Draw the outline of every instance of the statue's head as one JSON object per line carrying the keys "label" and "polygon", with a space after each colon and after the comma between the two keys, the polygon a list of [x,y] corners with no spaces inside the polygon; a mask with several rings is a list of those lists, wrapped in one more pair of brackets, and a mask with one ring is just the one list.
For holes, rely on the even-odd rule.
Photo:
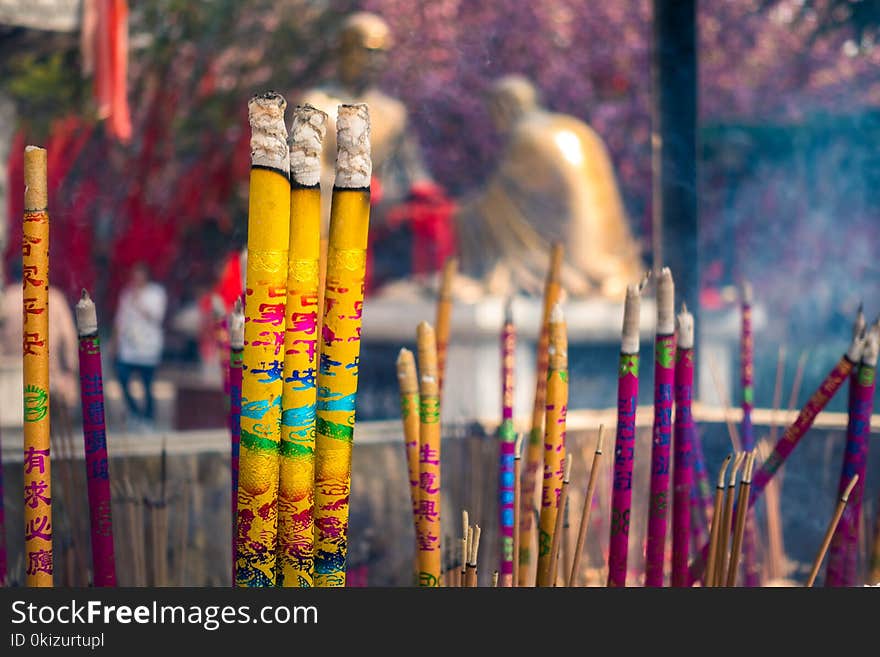
{"label": "statue's head", "polygon": [[392,37],[387,23],[378,15],[366,12],[358,12],[349,16],[344,22],[340,30],[338,42],[339,64],[339,74],[342,82],[347,86],[358,90],[362,90],[374,84],[385,67],[388,52],[392,44]]}
{"label": "statue's head", "polygon": [[500,134],[507,134],[519,118],[525,114],[538,109],[539,103],[537,89],[526,77],[519,75],[507,75],[496,80],[491,86],[488,99],[489,111],[496,128]]}

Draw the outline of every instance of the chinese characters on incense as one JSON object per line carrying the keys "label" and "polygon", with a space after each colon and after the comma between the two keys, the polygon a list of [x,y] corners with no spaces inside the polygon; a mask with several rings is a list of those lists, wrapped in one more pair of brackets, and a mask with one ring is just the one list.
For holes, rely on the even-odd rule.
{"label": "chinese characters on incense", "polygon": [[75,308],[77,329],[79,338],[79,360],[82,418],[88,499],[90,514],[90,532],[94,585],[113,587],[117,585],[111,507],[111,497],[107,449],[101,353],[95,304],[84,289],[81,298]]}
{"label": "chinese characters on incense", "polygon": [[344,586],[346,561],[352,450],[360,350],[361,317],[364,295],[366,256],[370,211],[370,181],[371,177],[370,126],[368,110],[366,104],[340,105],[338,110],[336,175],[332,197],[328,253],[317,390],[315,485],[315,585],[320,586]]}
{"label": "chinese characters on incense", "polygon": [[659,587],[663,585],[664,562],[669,501],[669,486],[671,459],[672,417],[674,374],[674,362],[676,350],[674,307],[674,284],[669,268],[663,267],[657,280],[657,320],[655,350],[654,389],[654,417],[652,435],[650,490],[646,552],[646,567],[645,586]]}
{"label": "chinese characters on incense", "polygon": [[239,487],[238,498],[236,580],[237,586],[274,586],[276,579],[277,507],[279,479],[279,455],[287,264],[290,212],[289,155],[284,117],[286,102],[279,94],[269,92],[251,99],[248,105],[251,139],[250,143],[252,163],[250,176],[245,315],[245,343],[242,384]]}
{"label": "chinese characters on incense", "polygon": [[413,516],[416,533],[418,533],[419,487],[420,421],[420,410],[419,387],[414,356],[410,350],[402,348],[399,353],[396,365],[400,394],[401,413],[409,478]]}
{"label": "chinese characters on incense", "polygon": [[440,539],[441,533],[441,434],[438,366],[435,331],[426,321],[417,326],[418,363],[420,390],[419,506],[417,516],[417,530],[419,577],[419,587],[439,587],[442,564]]}
{"label": "chinese characters on incense", "polygon": [[286,323],[284,344],[283,391],[282,398],[278,519],[278,584],[284,586],[313,586],[314,526],[313,522],[317,363],[319,350],[318,311],[321,205],[320,182],[322,143],[326,128],[326,114],[309,105],[295,107],[290,137],[290,172],[291,176],[290,231],[287,272]]}
{"label": "chinese characters on incense", "polygon": [[621,347],[618,376],[618,413],[614,459],[614,470],[611,507],[611,524],[610,529],[608,586],[624,587],[626,583],[632,489],[632,480],[635,446],[635,424],[638,394],[639,374],[639,329],[640,289],[638,285],[629,285],[627,289],[624,312]]}
{"label": "chinese characters on incense", "polygon": [[49,225],[47,187],[47,151],[41,148],[27,145],[24,155],[25,198],[24,203],[22,251],[23,263],[23,341],[24,467],[25,569],[27,587],[51,587],[53,582],[52,501],[50,455],[48,290],[49,286]]}

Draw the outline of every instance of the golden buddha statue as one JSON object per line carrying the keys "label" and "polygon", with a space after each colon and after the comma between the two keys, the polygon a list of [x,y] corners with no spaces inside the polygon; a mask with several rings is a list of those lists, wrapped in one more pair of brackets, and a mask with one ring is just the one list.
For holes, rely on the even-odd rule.
{"label": "golden buddha statue", "polygon": [[563,287],[575,297],[597,293],[612,299],[623,299],[627,284],[638,281],[642,271],[639,247],[632,236],[608,151],[599,135],[578,118],[548,111],[540,106],[534,85],[522,76],[506,76],[493,83],[489,99],[490,114],[505,143],[498,166],[483,188],[462,202],[457,218],[461,272],[487,281],[492,291],[505,293],[512,288],[540,294],[548,264],[551,243],[563,242],[566,256],[562,279]]}

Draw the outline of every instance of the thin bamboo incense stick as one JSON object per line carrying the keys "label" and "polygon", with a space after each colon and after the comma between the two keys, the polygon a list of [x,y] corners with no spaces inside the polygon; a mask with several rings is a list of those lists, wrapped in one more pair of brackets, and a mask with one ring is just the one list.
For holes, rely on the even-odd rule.
{"label": "thin bamboo incense stick", "polygon": [[729,561],[729,548],[731,536],[731,529],[733,522],[733,511],[736,494],[736,477],[739,470],[742,466],[746,456],[746,452],[738,452],[735,458],[726,492],[722,522],[719,531],[719,548],[716,567],[716,586],[724,586],[727,578],[727,569]]}
{"label": "thin bamboo incense stick", "polygon": [[544,291],[543,308],[540,334],[536,349],[536,387],[531,426],[526,450],[525,465],[522,475],[520,539],[519,562],[519,573],[518,578],[521,585],[527,582],[532,563],[533,522],[538,474],[543,468],[544,426],[546,407],[546,394],[548,363],[549,327],[550,313],[559,300],[561,292],[560,279],[564,249],[562,243],[555,243],[551,250],[549,267]]}
{"label": "thin bamboo incense stick", "polygon": [[439,394],[442,400],[448,345],[450,333],[451,315],[453,304],[452,290],[458,266],[457,258],[451,257],[445,261],[441,277],[437,303],[435,327],[437,342],[438,374],[438,382]]}
{"label": "thin bamboo incense stick", "polygon": [[691,492],[693,487],[692,446],[691,436],[694,431],[694,422],[692,414],[693,384],[694,365],[693,360],[694,326],[693,317],[683,304],[681,313],[676,316],[677,346],[675,372],[675,411],[674,444],[673,499],[672,561],[671,583],[673,587],[687,587],[687,572],[690,536],[691,506]]}
{"label": "thin bamboo incense stick", "polygon": [[502,419],[499,429],[499,454],[500,458],[499,473],[500,558],[501,587],[510,587],[513,583],[514,557],[514,529],[515,481],[514,468],[516,435],[513,417],[516,336],[512,311],[512,297],[505,303],[505,315],[501,338],[502,384]]}
{"label": "thin bamboo incense stick", "polygon": [[834,533],[846,506],[850,495],[859,478],[857,473],[852,478],[840,497],[834,513],[824,536],[821,546],[815,559],[805,587],[812,587],[814,583],[825,554],[831,542]]}
{"label": "thin bamboo incense stick", "polygon": [[654,378],[654,418],[652,431],[650,485],[646,554],[645,587],[659,587],[663,585],[664,577],[665,551],[668,521],[671,457],[674,368],[676,349],[674,299],[674,284],[671,272],[667,266],[660,271],[657,283],[657,317]]}
{"label": "thin bamboo incense stick", "polygon": [[419,409],[419,390],[415,360],[411,351],[405,348],[400,350],[396,365],[400,392],[401,414],[403,425],[403,431],[409,478],[413,518],[417,530],[418,525],[417,518],[419,502],[419,459],[420,445],[419,432],[420,428]]}
{"label": "thin bamboo incense stick", "polygon": [[[337,121],[337,147],[336,174],[332,198],[320,361],[317,384],[316,454],[315,465],[315,585],[320,586],[344,586],[347,548],[352,449],[354,434],[360,339],[370,212],[370,184],[372,168],[370,150],[370,124],[367,105],[339,105]],[[437,558],[433,574],[437,585],[440,573],[439,524],[434,535]]]}
{"label": "thin bamboo incense stick", "polygon": [[706,587],[711,587],[715,586],[715,577],[717,558],[719,547],[719,536],[722,523],[722,511],[723,497],[725,490],[725,479],[726,469],[734,455],[728,455],[723,462],[718,475],[718,480],[715,492],[713,513],[710,534],[710,547],[706,564],[706,571],[703,578]]}
{"label": "thin bamboo incense stick", "polygon": [[588,484],[584,500],[584,504],[578,530],[577,540],[573,556],[571,568],[568,580],[568,587],[574,587],[576,583],[590,518],[594,494],[599,471],[598,465],[601,459],[604,439],[604,425],[600,425],[598,435],[596,448],[591,466]]}
{"label": "thin bamboo incense stick", "polygon": [[277,585],[288,587],[311,587],[314,582],[314,504],[316,409],[317,398],[316,379],[319,352],[318,303],[321,220],[321,195],[320,182],[322,151],[327,115],[309,104],[294,108],[290,137],[290,169],[291,185],[284,345],[278,513]]}
{"label": "thin bamboo incense stick", "polygon": [[851,389],[847,435],[838,492],[843,492],[853,476],[858,476],[858,480],[849,497],[849,503],[844,511],[831,542],[827,565],[826,586],[856,586],[857,554],[859,535],[859,524],[867,463],[878,353],[880,349],[880,320],[870,327],[860,365],[850,382]]}
{"label": "thin bamboo incense stick", "polygon": [[750,450],[746,457],[738,496],[734,535],[729,565],[727,572],[726,587],[735,587],[738,571],[740,552],[742,547],[746,520],[749,509],[748,502],[749,492],[756,453]]}
{"label": "thin bamboo incense stick", "polygon": [[441,481],[441,433],[436,344],[434,329],[426,322],[421,322],[417,328],[418,366],[420,381],[420,434],[418,536],[419,574],[419,586],[438,587],[440,573]]}
{"label": "thin bamboo incense stick", "polygon": [[231,527],[232,549],[231,553],[232,575],[232,585],[235,586],[236,546],[238,538],[238,499],[240,456],[241,412],[244,336],[245,319],[241,300],[237,298],[229,319],[229,408],[231,507]]}
{"label": "thin bamboo incense stick", "polygon": [[571,525],[570,521],[571,511],[571,496],[568,495],[562,508],[563,518],[562,530],[560,541],[560,566],[556,573],[558,573],[555,586],[567,586],[567,581],[572,561],[571,548]]}
{"label": "thin bamboo incense stick", "polygon": [[559,497],[559,509],[556,515],[555,524],[551,541],[550,553],[550,557],[545,586],[555,587],[558,571],[558,558],[562,536],[562,528],[564,515],[563,510],[568,497],[568,491],[570,480],[572,460],[571,454],[566,454],[564,464],[564,472]]}
{"label": "thin bamboo incense stick", "polygon": [[[513,534],[513,553],[517,562],[520,548],[520,534],[521,494],[522,449],[523,435],[519,434],[516,439],[514,453],[514,502],[513,509],[514,513]],[[519,570],[515,562],[512,574],[512,587],[519,587]]]}
{"label": "thin bamboo incense stick", "polygon": [[625,587],[626,583],[633,470],[635,447],[635,417],[637,408],[639,376],[639,326],[640,290],[638,285],[628,285],[624,313],[618,379],[617,422],[615,447],[614,472],[611,506],[611,519],[607,586]]}
{"label": "thin bamboo incense stick", "polygon": [[248,109],[251,131],[251,160],[246,283],[246,316],[243,360],[236,584],[241,587],[274,586],[276,579],[277,515],[283,350],[285,321],[286,272],[290,211],[289,155],[284,117],[286,102],[279,94],[269,92],[249,100]]}
{"label": "thin bamboo incense stick", "polygon": [[492,580],[492,587],[495,588],[499,586],[499,571],[495,570],[493,573]]}
{"label": "thin bamboo incense stick", "polygon": [[550,339],[548,349],[549,357],[547,379],[544,451],[544,468],[539,529],[539,552],[537,578],[537,587],[554,586],[556,571],[549,570],[554,556],[551,550],[557,517],[563,513],[560,497],[563,484],[566,454],[566,420],[568,397],[568,365],[566,325],[561,305],[557,304],[552,311],[550,319]]}
{"label": "thin bamboo incense stick", "polygon": [[82,296],[75,309],[79,342],[78,346],[83,434],[88,498],[90,518],[90,541],[92,552],[93,583],[97,587],[115,587],[117,583],[114,547],[109,469],[104,411],[103,381],[96,309],[86,290],[82,290]]}
{"label": "thin bamboo incense stick", "polygon": [[50,440],[49,325],[48,297],[49,283],[49,224],[47,186],[47,150],[33,146],[26,146],[24,156],[24,180],[25,184],[22,246],[23,284],[23,356],[24,444],[24,514],[25,524],[24,547],[26,561],[25,582],[28,587],[53,587],[53,550]]}

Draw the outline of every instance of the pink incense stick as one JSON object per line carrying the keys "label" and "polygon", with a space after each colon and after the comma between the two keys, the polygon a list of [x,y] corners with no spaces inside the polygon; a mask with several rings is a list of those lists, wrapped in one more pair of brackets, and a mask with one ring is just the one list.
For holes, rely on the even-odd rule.
{"label": "pink incense stick", "polygon": [[674,443],[672,557],[672,573],[671,582],[673,587],[686,587],[688,578],[688,563],[691,515],[691,494],[693,483],[692,450],[693,421],[692,410],[694,364],[693,360],[694,328],[693,316],[683,307],[682,311],[677,317],[677,343],[675,374],[675,410]]}
{"label": "pink incense stick", "polygon": [[229,414],[228,418],[231,444],[230,470],[231,474],[231,537],[232,585],[235,586],[235,573],[238,494],[241,417],[241,402],[243,371],[244,323],[242,302],[237,299],[229,319]]}
{"label": "pink incense stick", "polygon": [[514,394],[514,376],[516,336],[512,312],[512,299],[508,299],[505,309],[505,316],[501,339],[502,365],[502,422],[499,429],[500,447],[499,491],[499,504],[501,535],[501,553],[500,582],[502,587],[512,587],[514,560],[513,540],[514,524],[514,500],[515,494],[514,483],[514,469],[516,434],[514,428],[513,414]]}
{"label": "pink incense stick", "polygon": [[618,375],[618,408],[614,462],[614,474],[612,492],[607,586],[625,587],[626,583],[633,472],[635,445],[635,425],[638,395],[640,286],[630,285],[627,289],[624,313],[621,348]]}
{"label": "pink incense stick", "polygon": [[669,267],[663,267],[657,280],[657,330],[655,347],[654,394],[654,415],[652,435],[650,490],[646,552],[645,586],[654,587],[663,586],[664,574],[665,550],[668,520],[672,431],[672,417],[675,355],[676,351],[674,300],[674,284]]}
{"label": "pink incense stick", "polygon": [[85,289],[75,309],[79,341],[79,359],[82,417],[88,498],[89,506],[94,587],[113,587],[117,586],[112,520],[112,516],[105,420],[101,354],[95,305],[90,298]]}
{"label": "pink incense stick", "polygon": [[[865,340],[854,337],[848,350],[826,377],[802,409],[793,424],[788,427],[783,435],[777,442],[773,451],[755,475],[751,487],[749,506],[753,506],[760,497],[769,482],[810,428],[817,415],[821,412],[843,383],[850,375],[854,366],[861,358]],[[708,554],[709,544],[705,543],[690,568],[690,583],[696,582]]]}
{"label": "pink incense stick", "polygon": [[[754,400],[753,372],[754,368],[754,343],[752,329],[752,287],[748,282],[744,282],[742,287],[741,304],[741,323],[740,367],[742,395],[742,419],[740,431],[743,450],[750,452],[755,448],[754,430],[751,417]],[[742,548],[742,560],[744,571],[744,583],[746,587],[755,587],[760,585],[760,575],[757,564],[755,525],[755,510],[749,509],[744,530]]]}
{"label": "pink incense stick", "polygon": [[854,372],[850,382],[851,387],[848,428],[839,488],[841,496],[855,475],[859,477],[849,497],[849,502],[845,508],[833,536],[829,551],[825,586],[856,586],[857,554],[859,531],[859,519],[864,488],[875,386],[876,367],[880,342],[880,323],[875,323],[869,331],[858,373]]}

